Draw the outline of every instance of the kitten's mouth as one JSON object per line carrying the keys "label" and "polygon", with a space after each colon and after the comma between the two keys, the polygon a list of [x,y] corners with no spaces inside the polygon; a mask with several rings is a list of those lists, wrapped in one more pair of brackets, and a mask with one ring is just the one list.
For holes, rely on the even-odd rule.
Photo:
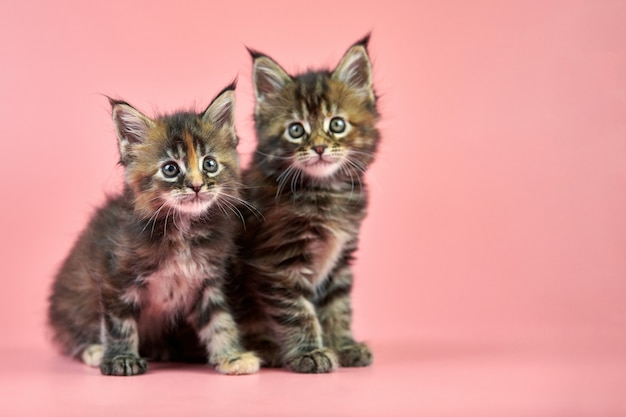
{"label": "kitten's mouth", "polygon": [[179,199],[180,203],[185,204],[202,202],[206,202],[211,200],[212,199],[208,196],[203,194],[191,194],[183,196]]}
{"label": "kitten's mouth", "polygon": [[178,210],[181,212],[193,215],[197,215],[202,214],[207,211],[212,204],[216,197],[216,195],[212,193],[210,194],[202,193],[192,194],[186,194],[177,198],[175,202],[176,208]]}
{"label": "kitten's mouth", "polygon": [[340,163],[333,159],[327,159],[322,156],[318,157],[313,160],[306,161],[303,165],[303,169],[308,175],[319,178],[328,177],[332,175],[339,169]]}
{"label": "kitten's mouth", "polygon": [[333,163],[334,162],[327,161],[321,158],[317,160],[312,162],[312,163],[307,164],[307,167],[323,166],[332,165]]}
{"label": "kitten's mouth", "polygon": [[306,166],[309,166],[308,167],[321,165],[322,166],[332,165],[338,162],[334,160],[326,157],[324,155],[320,155],[317,159],[315,157],[313,161],[307,161]]}

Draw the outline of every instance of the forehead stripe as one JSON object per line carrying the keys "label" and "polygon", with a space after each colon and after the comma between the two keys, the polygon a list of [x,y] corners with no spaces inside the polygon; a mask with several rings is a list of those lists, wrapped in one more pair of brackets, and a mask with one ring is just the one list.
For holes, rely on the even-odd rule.
{"label": "forehead stripe", "polygon": [[188,132],[183,133],[183,139],[187,148],[188,156],[189,169],[191,172],[199,170],[198,162],[198,158],[195,147],[193,142],[193,138]]}

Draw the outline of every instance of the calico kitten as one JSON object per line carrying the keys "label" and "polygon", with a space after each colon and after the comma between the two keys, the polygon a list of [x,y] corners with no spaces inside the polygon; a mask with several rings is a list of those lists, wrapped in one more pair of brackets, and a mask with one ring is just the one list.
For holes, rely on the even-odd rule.
{"label": "calico kitten", "polygon": [[242,277],[233,297],[248,347],[258,352],[267,366],[283,366],[295,372],[312,373],[330,372],[340,366],[367,366],[373,361],[369,346],[354,340],[351,331],[351,310],[350,293],[353,279],[350,266],[357,244],[360,225],[366,214],[368,195],[363,177],[374,156],[379,140],[376,124],[378,117],[366,37],[349,48],[334,71],[311,71],[291,77],[270,57],[250,50],[254,62],[253,81],[256,98],[255,117],[258,145],[250,167],[243,175],[248,194],[245,198],[259,209],[265,221],[250,215],[241,243]]}
{"label": "calico kitten", "polygon": [[181,361],[207,361],[223,374],[246,374],[258,371],[260,359],[242,348],[238,331],[222,289],[234,249],[234,235],[238,219],[227,214],[238,204],[240,177],[233,112],[234,83],[219,94],[202,114],[183,112],[150,119],[123,101],[110,100],[125,179],[123,194],[109,199],[95,214],[64,262],[55,280],[49,306],[49,319],[56,340],[65,354],[82,358],[88,365],[99,366],[103,375],[134,375],[144,373],[148,367],[145,359]]}

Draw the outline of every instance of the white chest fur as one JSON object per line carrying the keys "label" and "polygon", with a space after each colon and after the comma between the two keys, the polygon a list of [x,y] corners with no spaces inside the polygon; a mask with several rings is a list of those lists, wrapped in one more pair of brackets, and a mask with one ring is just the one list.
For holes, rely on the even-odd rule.
{"label": "white chest fur", "polygon": [[311,254],[314,254],[313,269],[311,272],[312,284],[316,286],[325,281],[329,274],[336,265],[351,235],[338,228],[328,228],[328,233],[325,239],[312,242],[309,250]]}
{"label": "white chest fur", "polygon": [[127,293],[127,301],[132,301],[140,305],[140,327],[145,332],[151,333],[158,332],[163,326],[189,314],[200,295],[199,291],[202,281],[212,275],[211,267],[194,255],[190,248],[183,248],[170,258],[163,260],[159,269],[150,275],[142,278],[143,285]]}

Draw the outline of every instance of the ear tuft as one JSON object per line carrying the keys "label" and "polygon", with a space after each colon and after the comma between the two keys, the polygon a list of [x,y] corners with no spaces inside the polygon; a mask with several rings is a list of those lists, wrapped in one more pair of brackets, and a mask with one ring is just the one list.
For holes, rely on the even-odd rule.
{"label": "ear tuft", "polygon": [[249,47],[245,47],[252,58],[254,60],[261,57],[266,56],[266,55],[256,50]]}
{"label": "ear tuft", "polygon": [[365,36],[353,44],[352,46],[362,46],[366,49],[367,49],[371,36],[371,32],[368,32]]}

